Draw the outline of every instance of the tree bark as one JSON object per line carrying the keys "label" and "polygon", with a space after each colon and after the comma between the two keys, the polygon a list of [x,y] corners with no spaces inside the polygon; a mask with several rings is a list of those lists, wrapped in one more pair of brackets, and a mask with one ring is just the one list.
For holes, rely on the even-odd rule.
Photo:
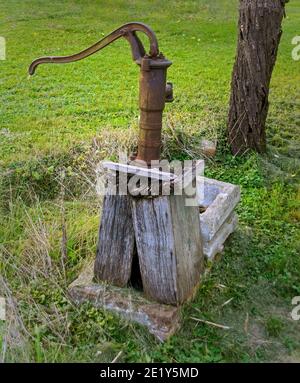
{"label": "tree bark", "polygon": [[269,103],[268,101],[270,80],[275,63],[279,44],[282,32],[281,27],[282,20],[285,14],[285,6],[286,0],[240,0],[239,15],[237,54],[232,76],[231,93],[228,121],[228,133],[229,143],[233,154],[244,154],[249,148],[261,153],[265,151],[266,147],[266,143],[265,124],[267,116]]}

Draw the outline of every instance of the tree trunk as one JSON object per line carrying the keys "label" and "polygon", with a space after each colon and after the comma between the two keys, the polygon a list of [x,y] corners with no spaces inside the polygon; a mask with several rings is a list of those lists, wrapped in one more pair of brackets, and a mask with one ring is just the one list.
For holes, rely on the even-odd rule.
{"label": "tree trunk", "polygon": [[266,143],[265,124],[267,116],[269,103],[268,104],[269,87],[272,73],[275,63],[279,44],[282,32],[281,25],[285,12],[285,6],[286,0],[240,0],[239,17],[239,27],[237,54],[232,76],[230,106],[228,120],[228,129],[229,143],[233,154],[244,154],[248,149],[252,149],[258,152],[264,152],[266,148]]}

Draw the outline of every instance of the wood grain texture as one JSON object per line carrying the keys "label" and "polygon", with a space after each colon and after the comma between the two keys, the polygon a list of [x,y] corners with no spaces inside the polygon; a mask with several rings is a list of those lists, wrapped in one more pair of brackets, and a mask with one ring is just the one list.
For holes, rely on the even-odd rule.
{"label": "wood grain texture", "polygon": [[172,220],[169,199],[166,195],[155,198],[140,198],[132,199],[132,214],[137,248],[143,285],[143,289],[146,296],[160,302],[168,304],[177,304],[176,268],[175,247],[172,226]]}
{"label": "wood grain texture", "polygon": [[175,245],[176,263],[176,268],[177,298],[177,302],[181,303],[191,298],[200,282],[200,277],[204,270],[204,257],[202,249],[202,242],[199,227],[199,216],[198,207],[192,206],[185,206],[185,195],[178,196],[170,195],[170,202],[174,241]]}
{"label": "wood grain texture", "polygon": [[[204,260],[199,223],[199,215],[198,206],[186,206],[188,199],[186,195],[169,195],[152,197],[138,196],[115,196],[108,193],[104,200],[97,253],[94,269],[95,277],[98,281],[105,281],[119,287],[131,286],[142,289],[146,297],[165,304],[178,305],[191,298],[200,282],[200,278],[204,268]],[[194,175],[190,169],[191,175],[191,182]]]}
{"label": "wood grain texture", "polygon": [[130,278],[134,245],[134,232],[132,222],[130,196],[106,195],[104,198],[101,222],[99,232],[99,237],[96,258],[94,268],[94,274],[96,279],[102,281],[106,281],[120,287],[126,286]]}
{"label": "wood grain texture", "polygon": [[192,296],[200,281],[200,277],[204,267],[204,259],[202,251],[201,237],[199,229],[199,222],[198,207],[185,207],[185,196],[162,196],[155,198],[132,198],[132,214],[137,248],[139,259],[144,291],[147,297],[163,303],[177,305],[183,302]]}

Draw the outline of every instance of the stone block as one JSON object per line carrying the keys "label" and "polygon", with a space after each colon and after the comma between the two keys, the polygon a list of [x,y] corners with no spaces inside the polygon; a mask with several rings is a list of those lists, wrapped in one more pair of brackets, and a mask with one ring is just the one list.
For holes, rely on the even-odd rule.
{"label": "stone block", "polygon": [[204,242],[203,249],[204,254],[209,260],[213,260],[214,259],[215,255],[223,251],[225,241],[229,236],[236,229],[238,222],[238,218],[237,214],[233,212],[227,219],[211,240],[207,242]]}
{"label": "stone block", "polygon": [[203,243],[204,255],[211,260],[218,252],[222,251],[224,243],[228,236],[233,232],[237,225],[237,216],[233,212],[240,199],[240,190],[239,186],[203,177],[198,184],[198,202],[200,213],[200,229]]}
{"label": "stone block", "polygon": [[104,283],[95,283],[93,279],[93,261],[82,269],[83,270],[79,276],[69,287],[68,292],[74,303],[79,304],[89,302],[95,307],[108,310],[124,318],[124,319],[138,323],[147,327],[149,331],[160,341],[164,341],[169,337],[174,334],[176,330],[180,327],[180,308],[178,307],[157,303],[146,299],[143,295],[143,293],[132,288],[120,288]]}

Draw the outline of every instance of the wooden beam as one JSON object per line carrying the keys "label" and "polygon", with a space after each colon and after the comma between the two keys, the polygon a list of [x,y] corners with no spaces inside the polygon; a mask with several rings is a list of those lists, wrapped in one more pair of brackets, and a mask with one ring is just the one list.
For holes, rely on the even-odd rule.
{"label": "wooden beam", "polygon": [[94,268],[95,278],[100,281],[106,281],[120,287],[126,286],[130,278],[134,245],[134,232],[132,222],[130,196],[106,195],[104,198],[97,250],[96,258]]}

